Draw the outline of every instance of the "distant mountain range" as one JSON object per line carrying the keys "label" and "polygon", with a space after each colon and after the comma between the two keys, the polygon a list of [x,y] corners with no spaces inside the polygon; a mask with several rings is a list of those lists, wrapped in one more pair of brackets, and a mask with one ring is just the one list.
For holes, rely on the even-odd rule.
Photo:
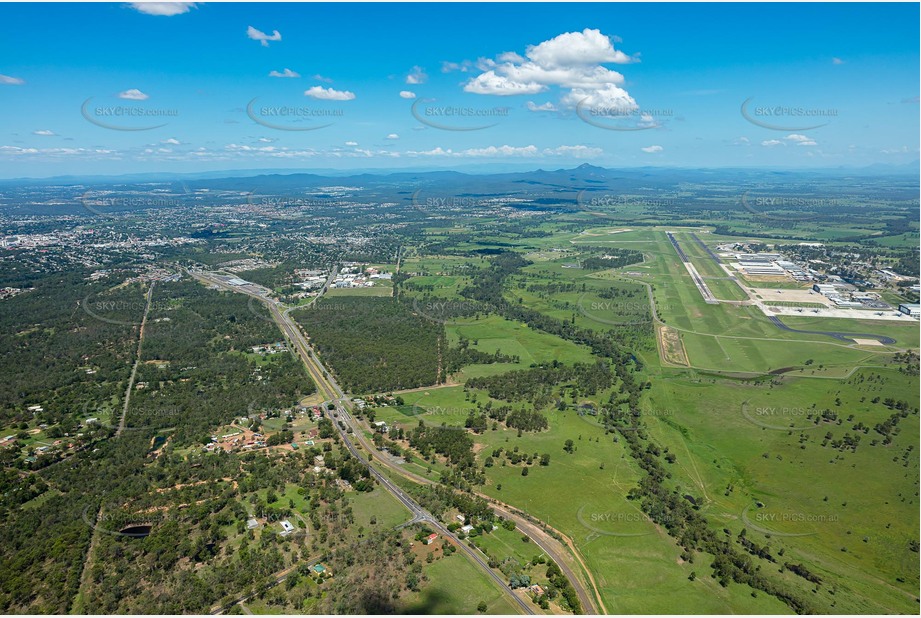
{"label": "distant mountain range", "polygon": [[494,177],[507,181],[570,182],[575,179],[584,180],[596,179],[604,181],[620,178],[668,178],[706,176],[711,178],[718,174],[747,177],[784,175],[859,176],[877,176],[908,175],[918,177],[921,162],[917,161],[903,165],[875,164],[863,167],[814,168],[804,169],[760,168],[687,168],[649,167],[603,168],[586,163],[571,169],[546,170],[529,168],[523,165],[516,169],[512,166],[476,165],[449,170],[430,168],[397,170],[389,169],[341,170],[329,169],[256,169],[224,170],[190,173],[156,172],[134,174],[81,176],[69,175],[44,178],[23,178],[0,180],[0,185],[51,184],[66,185],[92,185],[182,181],[186,182],[261,178],[279,181],[281,185],[296,184],[303,186],[326,182],[384,183],[434,181],[464,178],[468,181],[475,177]]}

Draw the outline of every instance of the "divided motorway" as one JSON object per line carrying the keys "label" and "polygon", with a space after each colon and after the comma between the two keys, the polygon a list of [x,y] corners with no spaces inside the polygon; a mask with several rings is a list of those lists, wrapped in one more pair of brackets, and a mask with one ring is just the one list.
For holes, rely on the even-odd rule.
{"label": "divided motorway", "polygon": [[462,542],[438,520],[372,465],[360,452],[351,439],[345,427],[351,427],[351,417],[348,410],[348,401],[334,379],[314,356],[306,339],[294,321],[288,314],[289,308],[282,310],[282,305],[268,297],[255,286],[234,286],[214,274],[197,271],[186,271],[195,278],[229,291],[244,293],[263,302],[269,310],[272,317],[301,358],[321,393],[326,399],[334,402],[338,418],[334,419],[334,425],[349,452],[367,467],[372,475],[381,485],[407,508],[413,516],[411,522],[424,522],[437,530],[439,534],[450,539],[506,593],[525,614],[535,614],[531,605],[514,593],[473,548]]}

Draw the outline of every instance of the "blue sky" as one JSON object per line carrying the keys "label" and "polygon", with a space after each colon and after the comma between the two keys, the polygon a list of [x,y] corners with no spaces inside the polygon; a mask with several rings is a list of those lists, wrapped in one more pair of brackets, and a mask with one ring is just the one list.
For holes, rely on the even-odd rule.
{"label": "blue sky", "polygon": [[461,168],[472,164],[556,168],[588,163],[609,167],[646,166],[708,167],[749,166],[793,168],[908,164],[919,157],[919,6],[915,4],[314,4],[102,3],[98,4],[0,4],[0,176],[5,177],[262,168]]}

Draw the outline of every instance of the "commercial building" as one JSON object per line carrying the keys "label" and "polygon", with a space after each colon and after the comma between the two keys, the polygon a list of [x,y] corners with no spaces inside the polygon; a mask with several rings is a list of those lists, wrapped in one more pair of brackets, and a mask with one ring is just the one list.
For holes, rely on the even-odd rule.
{"label": "commercial building", "polygon": [[739,260],[738,267],[748,275],[752,275],[783,276],[786,270],[774,263],[759,261]]}
{"label": "commercial building", "polygon": [[770,263],[779,260],[782,256],[777,253],[765,253],[740,254],[740,261],[753,262]]}

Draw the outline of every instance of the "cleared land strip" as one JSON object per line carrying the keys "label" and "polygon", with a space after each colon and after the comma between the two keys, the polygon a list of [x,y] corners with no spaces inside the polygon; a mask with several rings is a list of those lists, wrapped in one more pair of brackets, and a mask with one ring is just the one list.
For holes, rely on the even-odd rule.
{"label": "cleared land strip", "polygon": [[152,280],[146,296],[146,303],[139,331],[138,343],[136,357],[130,376],[125,395],[122,412],[117,430],[115,436],[119,437],[124,430],[126,417],[136,377],[138,367],[141,361],[144,332],[152,300],[155,282]]}
{"label": "cleared land strip", "polygon": [[659,351],[662,359],[664,363],[675,366],[688,367],[689,363],[686,352],[680,338],[680,334],[675,330],[667,326],[657,326],[657,339]]}
{"label": "cleared land strip", "polygon": [[695,242],[720,266],[721,262],[718,256],[698,237],[696,233],[692,232],[691,231],[690,235]]}
{"label": "cleared land strip", "polygon": [[[138,336],[138,343],[135,361],[133,365],[126,390],[121,417],[115,436],[116,440],[120,436],[123,430],[138,367],[141,360],[144,331],[152,300],[155,282],[151,281],[146,297],[146,302]],[[84,613],[83,593],[88,583],[90,570],[98,538],[95,527],[93,527],[90,542],[85,553],[78,591],[71,605],[71,613]],[[101,504],[94,522],[99,522],[103,514],[104,508]]]}
{"label": "cleared land strip", "polygon": [[717,300],[707,285],[704,281],[694,265],[690,262],[684,262],[685,267],[691,276],[694,282],[707,304],[719,304],[720,300]]}
{"label": "cleared land strip", "polygon": [[[894,345],[897,341],[889,336],[864,333],[848,333],[833,331],[804,330],[791,328],[782,322],[778,317],[771,315],[766,315],[769,321],[779,328],[790,332],[828,336],[839,340],[855,344],[854,338],[869,339],[874,339],[885,345]],[[672,232],[666,232],[667,236],[687,269],[707,304],[717,304],[721,303],[737,305],[750,305],[753,301],[722,301],[715,298],[683,250]],[[718,259],[715,255],[693,232],[691,235],[717,263],[720,264]],[[733,281],[748,295],[738,278]]]}

